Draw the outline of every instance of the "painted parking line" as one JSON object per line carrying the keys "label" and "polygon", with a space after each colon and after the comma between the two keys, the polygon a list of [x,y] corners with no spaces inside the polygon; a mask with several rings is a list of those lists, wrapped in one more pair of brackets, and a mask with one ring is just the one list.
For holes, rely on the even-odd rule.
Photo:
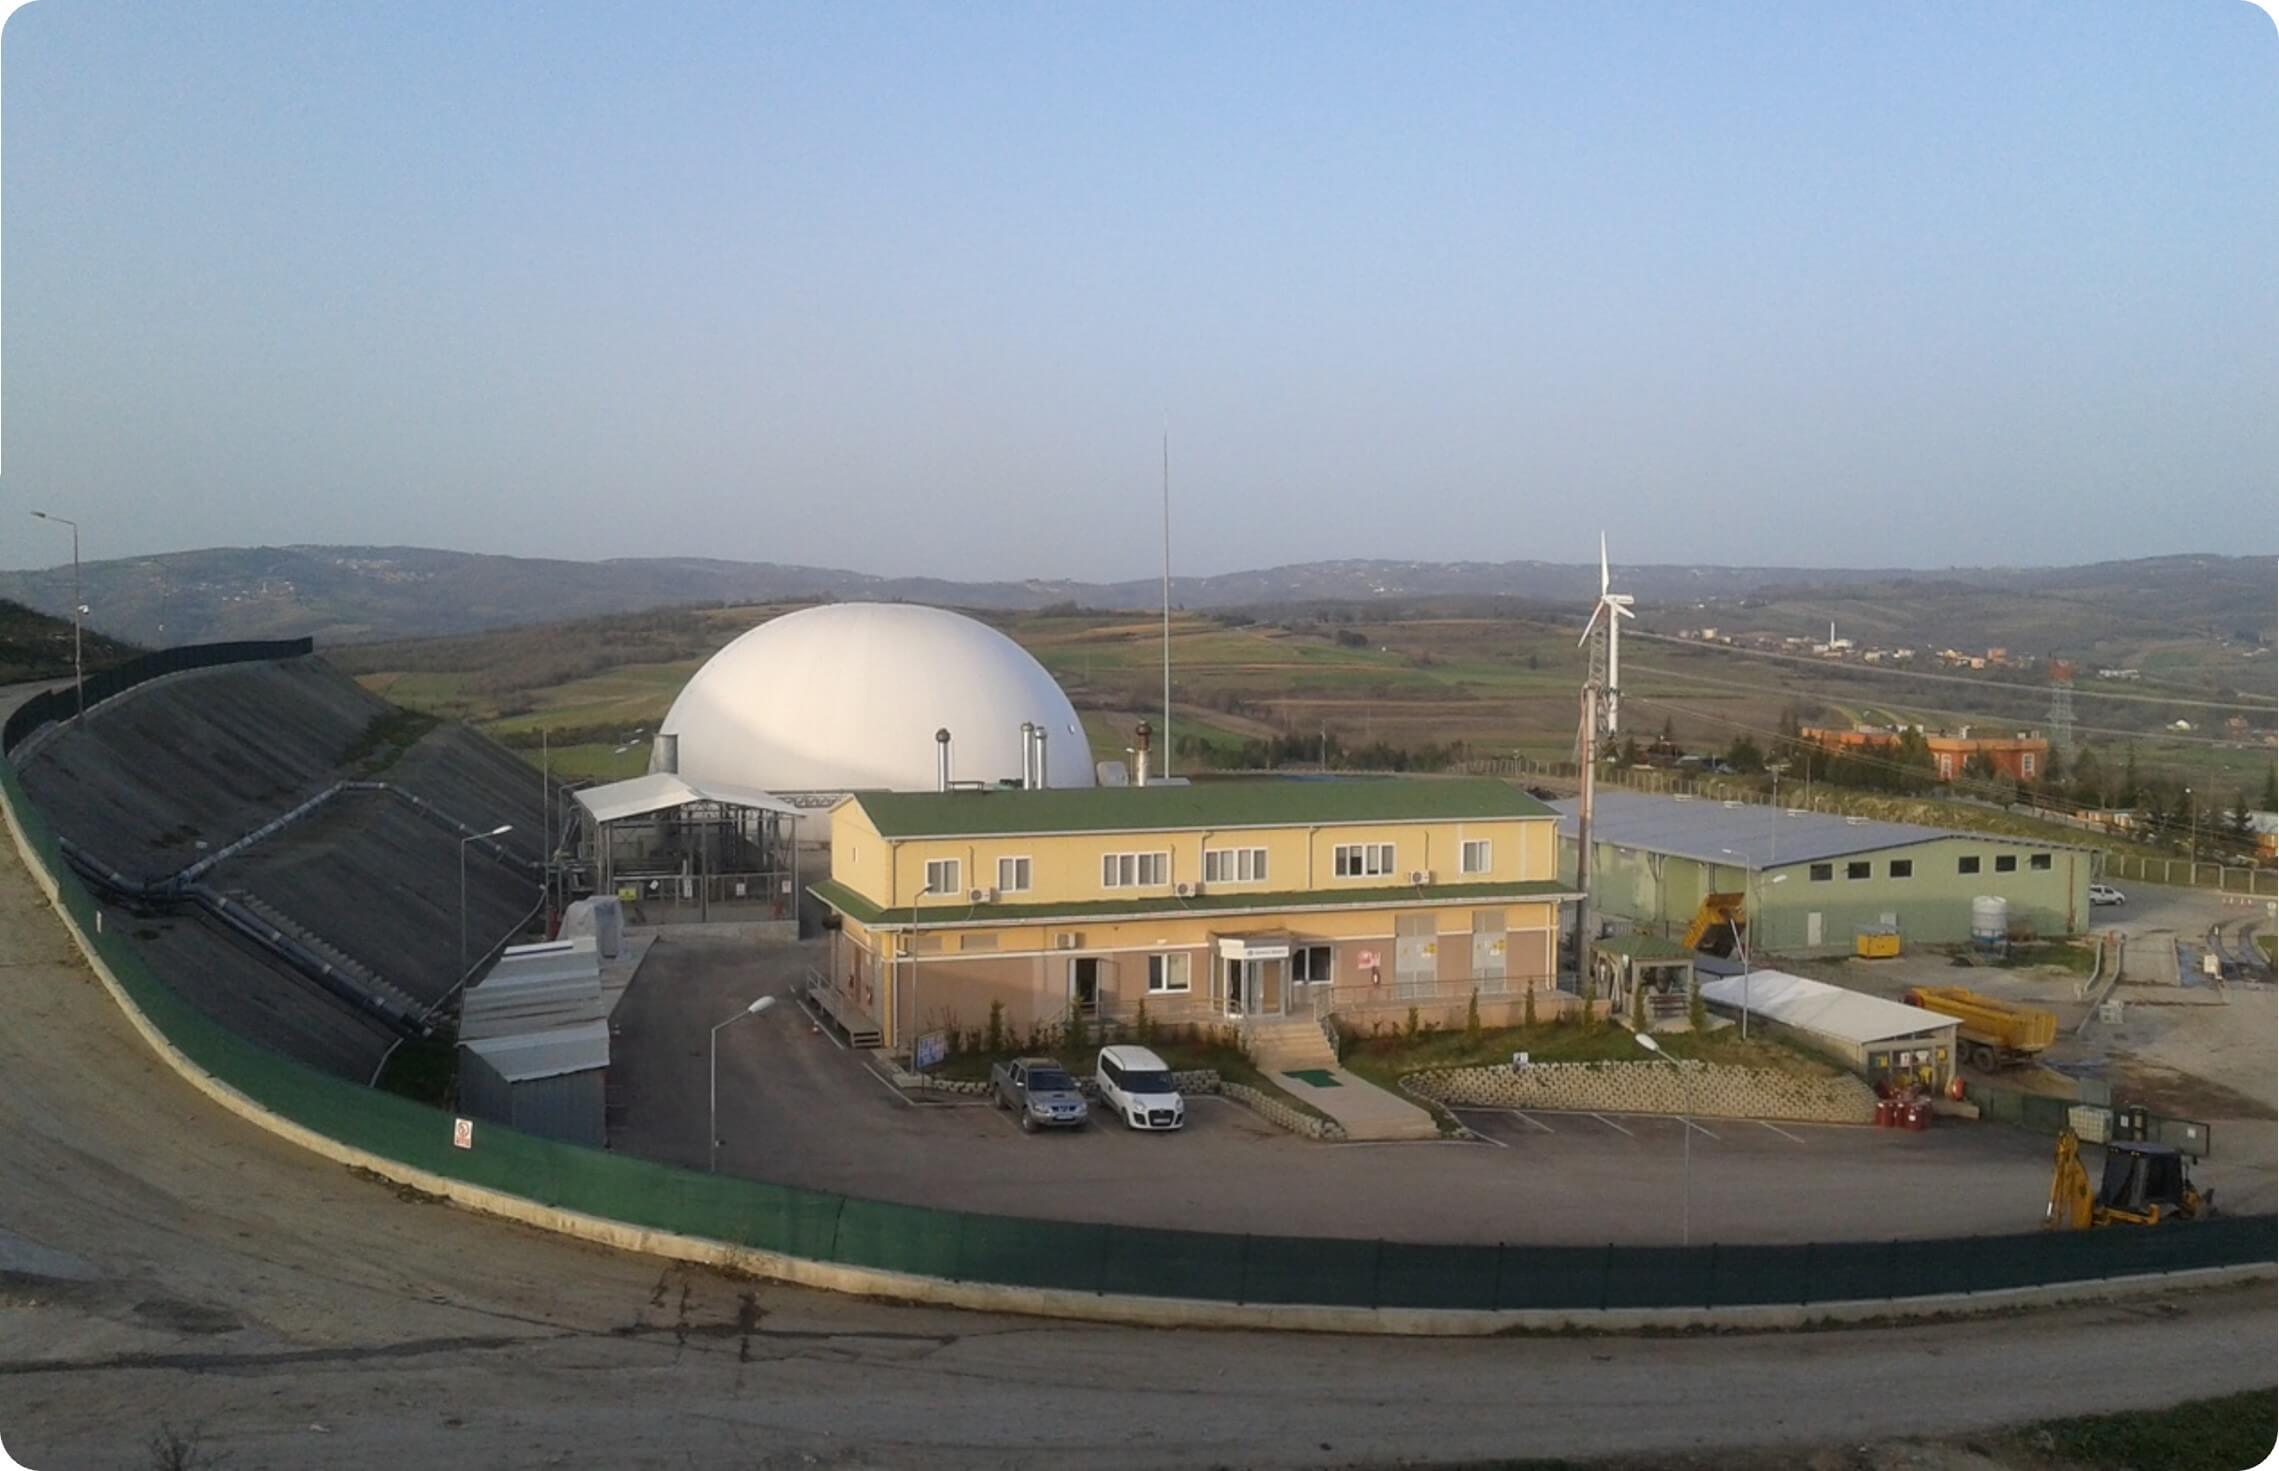
{"label": "painted parking line", "polygon": [[1803,1138],[1762,1120],[1757,1120],[1760,1126],[1795,1143],[1802,1144],[1806,1142]]}
{"label": "painted parking line", "polygon": [[1509,1111],[1512,1117],[1521,1121],[1546,1134],[1552,1134],[1558,1132],[1523,1111],[1514,1109]]}
{"label": "painted parking line", "polygon": [[1718,1140],[1719,1136],[1690,1119],[1680,1118],[1680,1122],[1686,1127],[1703,1134],[1713,1140]]}
{"label": "painted parking line", "polygon": [[1590,1116],[1612,1129],[1629,1137],[1635,1137],[1632,1131],[1601,1114],[1594,1113]]}
{"label": "painted parking line", "polygon": [[888,1094],[904,1107],[918,1107],[915,1103],[901,1092],[889,1079],[872,1067],[866,1062],[859,1064],[864,1072],[878,1081]]}

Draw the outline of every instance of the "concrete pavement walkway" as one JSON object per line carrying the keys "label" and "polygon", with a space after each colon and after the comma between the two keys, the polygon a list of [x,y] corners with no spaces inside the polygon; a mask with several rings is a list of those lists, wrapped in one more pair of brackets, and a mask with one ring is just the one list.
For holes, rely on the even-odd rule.
{"label": "concrete pavement walkway", "polygon": [[1285,1092],[1330,1116],[1343,1128],[1349,1141],[1372,1141],[1438,1139],[1439,1127],[1430,1112],[1341,1068],[1308,1070],[1330,1081],[1330,1086],[1319,1086],[1306,1077],[1277,1072],[1273,1076],[1274,1083]]}

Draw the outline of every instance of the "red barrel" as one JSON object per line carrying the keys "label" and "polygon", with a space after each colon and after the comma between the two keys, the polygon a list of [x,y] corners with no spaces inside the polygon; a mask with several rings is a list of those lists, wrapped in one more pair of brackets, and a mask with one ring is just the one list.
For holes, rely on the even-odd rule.
{"label": "red barrel", "polygon": [[1875,1120],[1876,1127],[1892,1127],[1895,1107],[1895,1101],[1888,1098],[1879,1098],[1876,1103]]}
{"label": "red barrel", "polygon": [[1905,1128],[1919,1131],[1927,1128],[1930,1111],[1928,1104],[1920,1100],[1908,1104],[1906,1111]]}

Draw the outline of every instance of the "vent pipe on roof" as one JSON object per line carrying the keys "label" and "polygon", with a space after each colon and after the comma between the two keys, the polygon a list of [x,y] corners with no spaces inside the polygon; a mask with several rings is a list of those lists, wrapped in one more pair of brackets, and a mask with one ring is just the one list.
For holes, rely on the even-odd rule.
{"label": "vent pipe on roof", "polygon": [[1034,741],[1035,727],[1033,722],[1025,721],[1020,726],[1020,740],[1021,762],[1020,785],[1024,791],[1035,788]]}
{"label": "vent pipe on roof", "polygon": [[678,733],[660,733],[654,737],[651,766],[653,771],[678,774]]}
{"label": "vent pipe on roof", "polygon": [[1049,785],[1047,758],[1048,744],[1048,732],[1045,726],[1040,723],[1035,728],[1034,742],[1035,754],[1036,787],[1041,790]]}
{"label": "vent pipe on roof", "polygon": [[945,728],[938,728],[934,736],[937,746],[937,791],[944,792],[950,791],[952,780],[952,760],[951,733]]}
{"label": "vent pipe on roof", "polygon": [[1144,788],[1148,784],[1152,729],[1150,723],[1143,719],[1137,726],[1136,733],[1134,785]]}

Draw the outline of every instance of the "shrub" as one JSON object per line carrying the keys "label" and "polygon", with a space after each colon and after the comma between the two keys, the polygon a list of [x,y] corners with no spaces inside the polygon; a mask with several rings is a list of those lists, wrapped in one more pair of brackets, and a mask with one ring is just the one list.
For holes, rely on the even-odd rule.
{"label": "shrub", "polygon": [[984,1036],[986,1044],[985,1050],[994,1053],[1003,1050],[1007,1038],[1004,1017],[1004,1008],[1002,1000],[991,1000]]}
{"label": "shrub", "polygon": [[1138,1041],[1143,1045],[1151,1045],[1156,1039],[1156,1024],[1149,1014],[1146,1000],[1143,995],[1138,1004],[1135,1020],[1135,1030]]}
{"label": "shrub", "polygon": [[1469,998],[1465,1026],[1465,1036],[1468,1044],[1477,1045],[1482,1034],[1478,989],[1474,987]]}
{"label": "shrub", "polygon": [[1689,1024],[1696,1033],[1706,1032],[1706,1009],[1701,993],[1698,977],[1691,977],[1689,981],[1688,1012]]}
{"label": "shrub", "polygon": [[1530,982],[1524,994],[1522,1023],[1526,1027],[1532,1029],[1538,1024],[1535,986]]}
{"label": "shrub", "polygon": [[1087,1045],[1087,1023],[1081,1011],[1072,1001],[1063,1034],[1066,1047],[1070,1052],[1081,1052]]}
{"label": "shrub", "polygon": [[1577,1024],[1585,1029],[1590,1027],[1593,1020],[1591,1007],[1595,997],[1595,985],[1593,979],[1587,972],[1579,978],[1578,997],[1580,1004],[1575,1014]]}
{"label": "shrub", "polygon": [[1634,980],[1632,987],[1631,1008],[1631,1024],[1634,1031],[1643,1033],[1648,1029],[1647,1016],[1647,1000],[1644,986]]}
{"label": "shrub", "polygon": [[1417,1039],[1420,1029],[1419,1009],[1413,1005],[1408,1010],[1404,1035],[1408,1041],[1413,1042]]}

